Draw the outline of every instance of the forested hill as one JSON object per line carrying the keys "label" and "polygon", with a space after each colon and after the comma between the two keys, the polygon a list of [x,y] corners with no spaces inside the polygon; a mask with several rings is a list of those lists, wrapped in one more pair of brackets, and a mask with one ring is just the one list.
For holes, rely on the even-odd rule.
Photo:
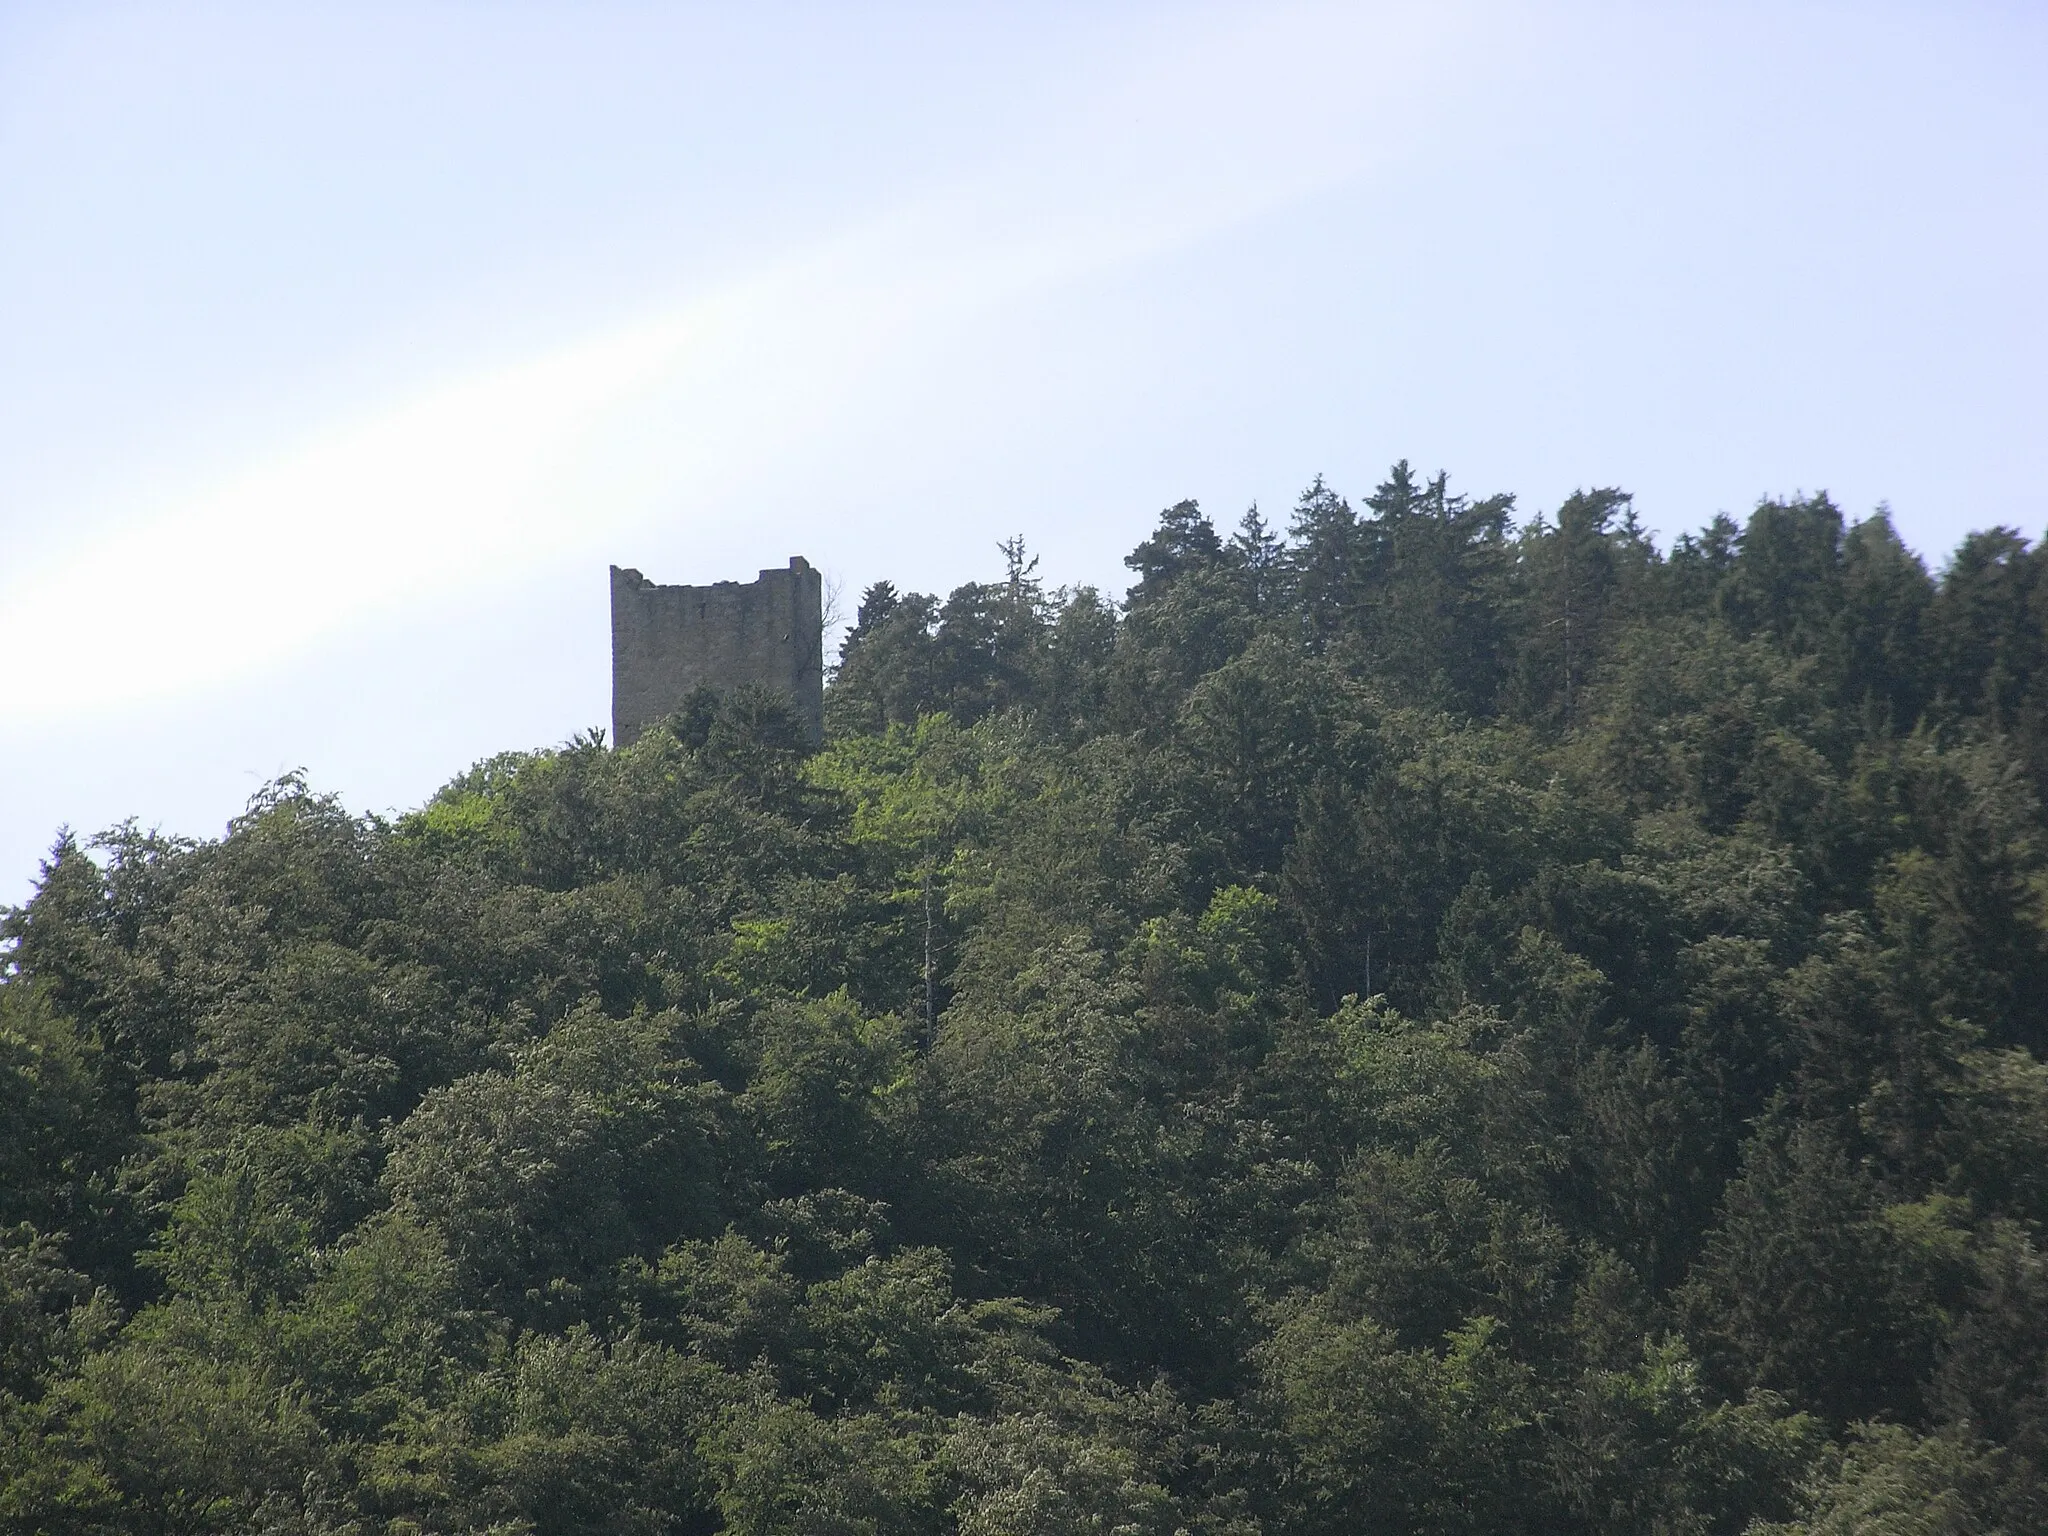
{"label": "forested hill", "polygon": [[29,904],[7,916],[0,1051],[0,1530],[56,1532],[1061,1533],[2012,1533],[2048,1529],[2048,552],[2003,529],[1970,536],[1934,579],[1881,515],[1849,527],[1826,498],[1770,503],[1658,550],[1614,490],[1585,492],[1529,523],[1400,467],[1358,508],[1318,481],[1278,533],[1253,516],[1225,534],[1183,502],[1134,551],[1128,598],[1044,586],[1019,542],[1004,578],[937,598],[871,587],[845,646],[816,754],[769,696],[704,697],[628,751],[592,739],[479,763],[411,815],[360,819],[294,777],[270,786],[218,842],[121,830],[57,847]]}

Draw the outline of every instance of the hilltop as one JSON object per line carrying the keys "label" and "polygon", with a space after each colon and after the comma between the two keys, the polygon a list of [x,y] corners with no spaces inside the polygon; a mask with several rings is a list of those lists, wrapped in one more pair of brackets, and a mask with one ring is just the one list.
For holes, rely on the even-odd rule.
{"label": "hilltop", "polygon": [[826,693],[823,747],[774,693],[701,694],[621,751],[594,737],[475,764],[411,814],[360,818],[296,777],[269,785],[218,841],[169,840],[129,826],[56,846],[30,902],[7,915],[0,1011],[0,1528],[25,1531],[1230,1533],[2015,1531],[2048,1527],[2048,550],[2004,528],[1971,535],[1935,577],[1879,514],[1850,526],[1825,496],[1770,502],[1659,549],[1610,488],[1517,526],[1509,497],[1464,498],[1401,465],[1357,508],[1317,480],[1281,531],[1174,505],[1132,554],[1128,595],[1048,587],[1018,540],[1000,577],[939,596],[870,587]]}

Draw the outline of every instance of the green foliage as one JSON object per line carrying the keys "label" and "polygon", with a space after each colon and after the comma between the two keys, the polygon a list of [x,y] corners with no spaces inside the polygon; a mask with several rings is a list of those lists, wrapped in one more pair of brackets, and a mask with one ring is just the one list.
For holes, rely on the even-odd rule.
{"label": "green foliage", "polygon": [[27,1222],[45,1231],[67,1230],[78,1235],[80,1256],[119,1265],[121,1246],[139,1237],[131,1206],[119,1188],[118,1165],[134,1144],[132,1112],[118,1074],[92,1038],[53,1006],[44,990],[17,980],[0,988],[0,1229]]}
{"label": "green foliage", "polygon": [[1935,576],[1879,513],[1852,526],[1825,496],[1766,503],[1659,550],[1616,488],[1586,489],[1515,527],[1509,497],[1467,497],[1401,463],[1356,506],[1319,478],[1277,536],[1253,508],[1227,538],[1185,500],[1135,549],[1127,598],[1043,585],[1021,540],[1005,541],[1001,576],[936,597],[872,586],[842,653],[817,751],[771,694],[703,692],[623,752],[589,739],[483,761],[406,816],[356,818],[293,775],[263,789],[218,841],[63,836],[0,943],[0,1531],[371,1533],[1509,1533],[2021,1532],[2048,1521],[2048,555],[2007,528],[1973,535]]}

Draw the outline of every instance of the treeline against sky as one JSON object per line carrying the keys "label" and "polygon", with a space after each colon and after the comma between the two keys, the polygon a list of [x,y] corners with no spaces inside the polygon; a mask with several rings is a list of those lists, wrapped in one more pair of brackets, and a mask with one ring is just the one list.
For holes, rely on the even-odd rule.
{"label": "treeline against sky", "polygon": [[356,817],[294,777],[269,786],[217,842],[127,828],[58,845],[8,934],[0,994],[0,1530],[38,1531],[955,1533],[1986,1533],[2048,1526],[2048,552],[2005,529],[1971,535],[1935,577],[1879,515],[1850,527],[1825,497],[1770,503],[1658,550],[1616,490],[1587,491],[1518,528],[1508,498],[1467,499],[1400,466],[1357,508],[1318,480],[1278,532],[1252,513],[1227,534],[1183,502],[1135,549],[1127,598],[1045,586],[1020,540],[1000,578],[937,597],[870,587],[830,688],[820,752],[768,694],[703,695],[627,751],[590,738],[482,762],[405,817]]}

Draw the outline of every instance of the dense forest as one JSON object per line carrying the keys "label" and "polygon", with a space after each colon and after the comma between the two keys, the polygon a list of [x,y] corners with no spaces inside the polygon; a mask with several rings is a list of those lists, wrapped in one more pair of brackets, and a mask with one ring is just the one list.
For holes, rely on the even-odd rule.
{"label": "dense forest", "polygon": [[218,841],[185,841],[130,826],[57,844],[0,952],[0,1530],[31,1532],[943,1533],[979,1536],[1405,1533],[1986,1533],[2048,1530],[2048,553],[2006,528],[1971,535],[1933,574],[1881,514],[1849,526],[1825,496],[1770,502],[1660,549],[1617,490],[1587,490],[1533,519],[1397,467],[1356,507],[1318,479],[1279,528],[1252,512],[1226,534],[1184,501],[1132,552],[1127,596],[1047,586],[1019,540],[1001,577],[938,597],[871,586],[840,654],[816,751],[771,695],[702,696],[627,751],[590,736],[478,763],[409,815],[357,817],[297,776],[267,786]]}

